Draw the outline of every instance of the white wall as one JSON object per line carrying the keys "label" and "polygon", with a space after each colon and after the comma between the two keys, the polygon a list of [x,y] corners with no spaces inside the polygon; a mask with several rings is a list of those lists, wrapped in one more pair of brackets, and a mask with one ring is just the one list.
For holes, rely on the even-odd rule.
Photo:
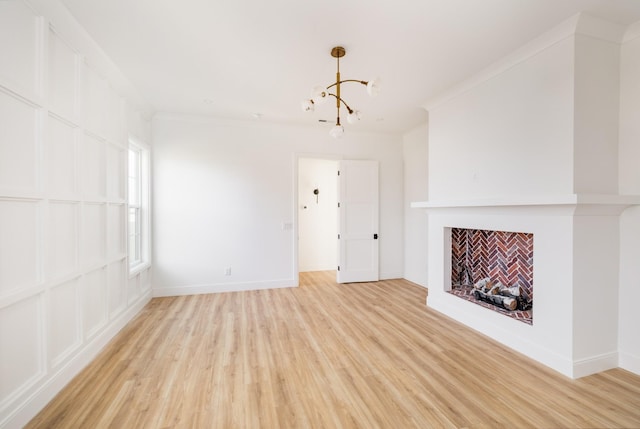
{"label": "white wall", "polygon": [[[298,251],[298,266],[300,272],[313,271],[336,270],[337,263],[337,199],[337,181],[338,161],[325,159],[301,158],[298,165]],[[313,192],[316,188],[320,192],[317,197]]]}
{"label": "white wall", "polygon": [[[232,121],[183,116],[155,115],[153,122],[154,154],[154,294],[169,295],[292,286],[297,284],[294,230],[287,226],[296,222],[296,171],[298,157],[322,157],[328,155],[350,159],[370,159],[380,161],[380,274],[382,278],[401,277],[403,269],[402,143],[400,136],[361,134],[349,127],[341,140],[331,140],[325,127],[308,128],[249,121]],[[231,276],[225,276],[225,268],[231,268]]]}
{"label": "white wall", "polygon": [[574,193],[616,194],[618,190],[618,126],[619,108],[620,44],[581,34],[577,34],[575,39],[574,124]]}
{"label": "white wall", "polygon": [[126,172],[127,128],[125,117],[131,115],[141,138],[148,138],[150,127],[131,110],[140,100],[129,98],[130,89],[103,54],[57,1],[12,1],[0,1],[0,174],[0,427],[21,427],[43,407],[139,310],[150,299],[149,271],[143,271],[133,284],[129,282],[126,249]]}
{"label": "white wall", "polygon": [[[619,186],[621,194],[640,194],[640,120],[640,49],[640,21],[628,30],[621,51],[619,166]],[[640,301],[640,278],[638,274],[638,261],[640,261],[640,247],[637,242],[640,235],[640,207],[634,207],[626,210],[621,216],[620,229],[620,276],[619,299],[619,358],[621,367],[640,374],[640,336],[637,328],[640,324],[640,313],[637,306]]]}
{"label": "white wall", "polygon": [[405,228],[404,235],[404,278],[418,284],[426,287],[428,274],[427,259],[428,227],[427,216],[423,210],[414,209],[410,207],[411,202],[418,201],[426,201],[428,197],[428,124],[423,124],[404,134],[403,139],[404,185],[404,224]]}

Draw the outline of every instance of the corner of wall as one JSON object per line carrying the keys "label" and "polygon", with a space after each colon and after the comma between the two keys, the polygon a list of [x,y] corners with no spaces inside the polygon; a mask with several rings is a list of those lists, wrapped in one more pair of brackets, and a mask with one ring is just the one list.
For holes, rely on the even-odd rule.
{"label": "corner of wall", "polygon": [[428,219],[423,210],[411,208],[411,203],[417,201],[426,201],[428,197],[428,124],[423,124],[403,134],[404,184],[404,278],[422,286],[427,286],[428,272],[428,256],[427,252],[428,232]]}
{"label": "corner of wall", "polygon": [[[628,27],[624,37],[621,52],[620,87],[619,156],[619,189],[621,194],[640,194],[640,124],[637,119],[640,112],[640,20]],[[640,314],[637,310],[637,302],[640,302],[640,280],[637,274],[638,259],[640,261],[640,249],[637,244],[637,238],[640,234],[640,207],[636,206],[626,210],[621,214],[619,230],[620,238],[618,338],[619,358],[619,366],[640,375],[640,346],[637,329],[640,324]]]}

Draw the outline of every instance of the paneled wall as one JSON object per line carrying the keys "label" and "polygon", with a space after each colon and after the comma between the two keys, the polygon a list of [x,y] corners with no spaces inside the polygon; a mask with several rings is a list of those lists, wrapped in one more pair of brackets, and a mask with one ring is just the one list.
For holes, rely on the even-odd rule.
{"label": "paneled wall", "polygon": [[22,1],[0,1],[0,427],[18,425],[35,413],[134,315],[151,295],[148,270],[129,280],[126,245],[127,102],[83,53],[77,51],[52,22]]}

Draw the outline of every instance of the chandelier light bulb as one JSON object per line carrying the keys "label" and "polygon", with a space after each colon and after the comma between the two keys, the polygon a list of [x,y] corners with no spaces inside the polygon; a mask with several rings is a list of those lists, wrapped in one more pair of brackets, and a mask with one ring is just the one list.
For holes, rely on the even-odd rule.
{"label": "chandelier light bulb", "polygon": [[376,78],[371,80],[367,83],[367,90],[368,94],[372,97],[374,97],[378,95],[381,89],[380,82],[380,78]]}
{"label": "chandelier light bulb", "polygon": [[328,98],[328,94],[327,89],[321,86],[315,86],[312,90],[311,95],[311,99],[312,99],[314,103],[319,104],[324,103]]}
{"label": "chandelier light bulb", "polygon": [[330,131],[329,133],[331,137],[336,138],[341,138],[344,134],[344,127],[341,125],[335,125]]}
{"label": "chandelier light bulb", "polygon": [[315,110],[315,106],[313,100],[303,100],[301,103],[301,107],[304,112],[312,112]]}
{"label": "chandelier light bulb", "polygon": [[357,110],[355,110],[348,114],[347,118],[347,122],[350,124],[354,124],[361,120],[361,112]]}

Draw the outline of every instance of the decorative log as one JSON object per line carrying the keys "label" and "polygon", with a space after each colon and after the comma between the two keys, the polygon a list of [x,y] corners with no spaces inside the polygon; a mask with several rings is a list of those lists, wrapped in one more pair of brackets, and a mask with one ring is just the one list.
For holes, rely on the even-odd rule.
{"label": "decorative log", "polygon": [[518,304],[517,300],[513,298],[505,297],[503,301],[502,302],[503,307],[511,311],[516,310],[518,306]]}
{"label": "decorative log", "polygon": [[474,296],[479,299],[495,304],[509,310],[526,310],[532,307],[528,294],[518,285],[509,287],[504,285],[499,281],[494,282],[488,277],[480,280],[474,284]]}
{"label": "decorative log", "polygon": [[476,289],[480,289],[491,288],[493,284],[490,279],[490,278],[487,277],[480,280],[476,283],[475,282],[474,286]]}
{"label": "decorative log", "polygon": [[514,298],[500,295],[496,295],[484,292],[480,290],[476,289],[474,293],[475,298],[481,300],[497,305],[501,306],[506,309],[512,311],[518,308],[518,301]]}
{"label": "decorative log", "polygon": [[492,287],[485,293],[487,293],[491,295],[498,295],[500,291],[500,287],[499,285],[495,285]]}
{"label": "decorative log", "polygon": [[500,295],[516,299],[517,303],[517,308],[523,311],[528,309],[532,306],[528,295],[523,288],[518,285],[514,286],[508,287],[500,291]]}

